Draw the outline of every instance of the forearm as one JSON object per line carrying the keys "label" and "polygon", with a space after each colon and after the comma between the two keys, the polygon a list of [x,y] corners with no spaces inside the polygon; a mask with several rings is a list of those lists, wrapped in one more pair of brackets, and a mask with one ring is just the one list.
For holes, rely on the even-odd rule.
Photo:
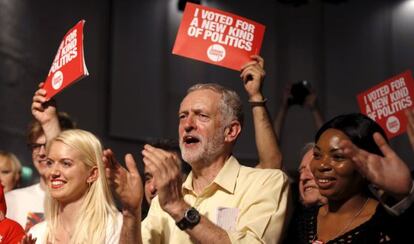
{"label": "forearm", "polygon": [[262,106],[252,106],[253,119],[255,131],[255,138],[259,159],[259,164],[256,166],[259,168],[269,168],[282,169],[282,156],[280,148],[277,139],[277,137],[273,129],[266,106],[264,105]]}
{"label": "forearm", "polygon": [[281,136],[281,131],[282,127],[283,127],[287,112],[288,108],[287,104],[286,106],[284,103],[278,112],[274,120],[274,126],[273,124],[275,134],[279,139]]}
{"label": "forearm", "polygon": [[316,129],[319,130],[319,129],[323,124],[324,122],[323,117],[320,111],[320,110],[316,104],[311,110],[315,125]]}
{"label": "forearm", "polygon": [[123,223],[121,231],[121,235],[119,241],[120,244],[141,244],[142,242],[141,227],[141,214],[139,213],[136,215],[127,214],[124,210],[123,217]]}
{"label": "forearm", "polygon": [[61,129],[57,115],[54,117],[49,121],[41,125],[46,137],[47,142],[51,141],[54,138],[61,132]]}

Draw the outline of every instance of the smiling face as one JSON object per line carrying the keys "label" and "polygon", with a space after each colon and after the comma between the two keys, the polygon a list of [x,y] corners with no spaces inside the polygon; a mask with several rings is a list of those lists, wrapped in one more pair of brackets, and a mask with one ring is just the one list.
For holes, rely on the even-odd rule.
{"label": "smiling face", "polygon": [[313,175],[311,171],[310,164],[313,158],[313,149],[309,149],[303,157],[299,169],[300,176],[299,181],[299,191],[300,199],[303,205],[307,207],[325,203],[327,199],[320,194],[318,186]]}
{"label": "smiling face", "polygon": [[88,190],[88,183],[95,168],[87,167],[85,163],[82,162],[82,158],[80,152],[59,141],[54,141],[50,147],[46,163],[47,167],[46,173],[47,183],[51,196],[58,201],[62,203],[74,202],[82,198]]}
{"label": "smiling face", "polygon": [[348,198],[361,191],[363,184],[362,176],[358,172],[354,164],[351,159],[345,157],[339,146],[339,141],[346,139],[350,140],[344,133],[336,129],[328,129],[320,136],[316,146],[315,144],[313,159],[311,163],[311,168],[319,188],[321,194],[331,200],[339,200]]}
{"label": "smiling face", "polygon": [[209,89],[204,89],[191,92],[185,97],[181,104],[179,112],[179,140],[182,157],[185,161],[192,165],[203,160],[210,161],[214,160],[219,155],[223,152],[225,139],[224,132],[224,126],[222,125],[221,112],[219,108],[221,97],[219,94]]}

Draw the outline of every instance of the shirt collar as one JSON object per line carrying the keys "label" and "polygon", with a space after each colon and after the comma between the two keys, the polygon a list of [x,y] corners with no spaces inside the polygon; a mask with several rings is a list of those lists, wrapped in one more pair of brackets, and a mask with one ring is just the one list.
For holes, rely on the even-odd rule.
{"label": "shirt collar", "polygon": [[[241,166],[236,158],[232,156],[230,156],[225,163],[222,169],[221,169],[216,177],[213,182],[225,190],[231,193],[234,193],[235,188],[238,174]],[[191,171],[182,186],[182,189],[185,190],[193,191],[192,180],[192,178],[193,172]]]}

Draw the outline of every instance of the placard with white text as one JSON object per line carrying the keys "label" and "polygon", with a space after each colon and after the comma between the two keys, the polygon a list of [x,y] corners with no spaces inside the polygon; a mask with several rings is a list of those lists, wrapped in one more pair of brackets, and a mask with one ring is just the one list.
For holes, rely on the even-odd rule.
{"label": "placard with white text", "polygon": [[265,26],[246,18],[216,9],[187,2],[172,52],[174,54],[221,66],[239,71],[244,64],[251,60],[250,56],[258,53],[259,55],[265,30]]}
{"label": "placard with white text", "polygon": [[365,114],[382,126],[387,134],[388,138],[391,138],[406,132],[407,119],[404,113],[404,110],[413,106],[414,86],[414,82],[412,76],[411,71],[407,71],[403,73],[395,76],[357,95],[357,99],[362,113]]}
{"label": "placard with white text", "polygon": [[71,85],[89,74],[84,59],[83,36],[83,29],[85,20],[81,20],[71,29],[67,33],[62,40],[49,72],[43,88],[47,91],[46,97],[50,98],[60,92],[65,88]]}

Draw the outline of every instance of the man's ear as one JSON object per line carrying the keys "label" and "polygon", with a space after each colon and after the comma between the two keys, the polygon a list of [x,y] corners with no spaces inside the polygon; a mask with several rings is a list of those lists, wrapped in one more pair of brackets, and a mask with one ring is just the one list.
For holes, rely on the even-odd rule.
{"label": "man's ear", "polygon": [[239,121],[235,120],[233,120],[230,124],[230,125],[226,127],[224,132],[225,134],[225,142],[229,142],[230,143],[236,141],[237,138],[241,131],[241,125]]}
{"label": "man's ear", "polygon": [[95,166],[91,168],[89,178],[88,176],[87,183],[90,184],[97,180],[98,176],[99,176],[99,172],[97,166]]}

